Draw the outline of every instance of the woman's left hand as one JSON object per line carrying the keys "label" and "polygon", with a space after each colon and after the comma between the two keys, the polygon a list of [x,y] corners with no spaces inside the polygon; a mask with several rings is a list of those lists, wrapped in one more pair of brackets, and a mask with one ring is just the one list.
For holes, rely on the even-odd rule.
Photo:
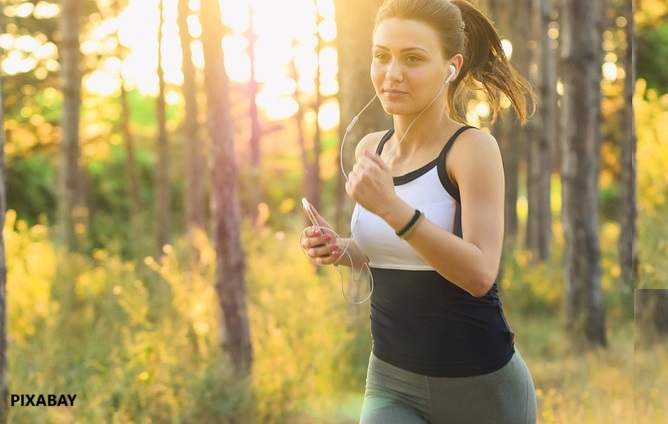
{"label": "woman's left hand", "polygon": [[348,181],[345,186],[346,191],[351,198],[366,209],[380,216],[383,216],[383,211],[387,211],[398,198],[395,193],[392,175],[388,167],[379,156],[365,149],[363,153],[358,159],[351,172]]}

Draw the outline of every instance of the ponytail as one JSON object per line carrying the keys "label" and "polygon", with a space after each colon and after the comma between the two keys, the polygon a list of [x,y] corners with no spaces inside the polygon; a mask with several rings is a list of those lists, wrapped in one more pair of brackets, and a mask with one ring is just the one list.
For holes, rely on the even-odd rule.
{"label": "ponytail", "polygon": [[[463,65],[458,77],[451,83],[447,98],[447,104],[450,111],[463,122],[466,114],[465,110],[467,101],[472,95],[475,90],[482,89],[490,104],[492,112],[492,122],[494,122],[501,107],[501,102],[504,95],[508,98],[519,119],[521,124],[525,124],[528,117],[534,113],[536,108],[536,98],[531,85],[527,80],[509,61],[504,52],[500,38],[491,21],[469,2],[464,0],[453,0],[452,4],[460,8],[465,38],[463,54],[464,58]],[[531,102],[532,111],[528,112],[527,97]]]}
{"label": "ponytail", "polygon": [[[417,20],[430,25],[439,35],[446,59],[460,53],[465,58],[458,75],[450,84],[446,102],[449,112],[464,124],[468,99],[472,97],[475,91],[482,90],[486,95],[491,107],[493,123],[501,107],[501,102],[504,95],[508,98],[522,125],[536,109],[536,98],[531,85],[509,62],[503,50],[500,38],[491,21],[474,6],[466,0],[385,0],[376,17],[376,26],[384,19],[393,18]],[[528,100],[531,101],[532,111],[527,113]]]}

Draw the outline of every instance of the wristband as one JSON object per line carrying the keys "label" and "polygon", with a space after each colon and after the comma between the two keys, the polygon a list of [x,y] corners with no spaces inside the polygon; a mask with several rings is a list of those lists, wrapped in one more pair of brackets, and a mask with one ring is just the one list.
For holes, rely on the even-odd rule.
{"label": "wristband", "polygon": [[415,213],[411,219],[405,227],[395,234],[401,239],[406,239],[417,227],[421,222],[425,215],[420,211],[416,209]]}

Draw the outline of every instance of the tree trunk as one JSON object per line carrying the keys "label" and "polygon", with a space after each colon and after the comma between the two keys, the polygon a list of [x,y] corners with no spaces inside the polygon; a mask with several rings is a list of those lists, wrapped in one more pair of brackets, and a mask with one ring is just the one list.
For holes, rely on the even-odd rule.
{"label": "tree trunk", "polygon": [[626,37],[626,50],[624,60],[626,72],[624,86],[624,107],[622,111],[622,134],[620,184],[620,218],[619,259],[621,271],[620,275],[621,289],[629,293],[633,288],[638,275],[636,243],[636,216],[637,216],[635,187],[636,183],[635,157],[636,143],[636,138],[633,101],[633,96],[635,88],[635,63],[634,56],[635,28],[633,19],[634,13],[632,1],[627,1],[625,14],[627,18]]}
{"label": "tree trunk", "polygon": [[[126,173],[125,177],[127,186],[127,193],[129,200],[129,220],[131,224],[130,233],[131,237],[135,235],[140,229],[141,205],[139,190],[139,184],[137,174],[137,166],[134,139],[130,123],[130,118],[131,114],[127,91],[125,88],[125,79],[120,71],[118,77],[120,80],[120,92],[119,99],[121,107],[121,132],[125,151]],[[124,60],[127,48],[123,47],[117,33],[116,40],[118,45],[117,54],[119,59]],[[120,15],[123,9],[121,2],[117,2],[115,12],[116,18]]]}
{"label": "tree trunk", "polygon": [[639,289],[634,291],[635,305],[634,304],[635,318],[635,328],[638,341],[649,341],[659,339],[664,339],[668,337],[668,290],[664,289]]}
{"label": "tree trunk", "polygon": [[[497,140],[504,162],[504,190],[508,188],[508,167],[511,165],[505,162],[510,155],[507,150],[512,148],[509,138],[508,127],[509,129],[509,116],[510,111],[500,111],[498,118],[495,123],[490,125],[490,130]],[[507,201],[508,197],[506,192],[504,191],[504,246],[509,247],[503,249],[503,256],[497,276],[497,281],[502,281],[505,271],[505,263],[507,262],[504,258],[508,255],[512,255],[512,246],[515,242],[514,238],[507,236],[508,228],[514,226],[506,221],[509,216],[513,219],[515,228],[517,227],[517,222],[516,203]],[[507,18],[508,12],[500,0],[486,0],[483,4],[487,15],[494,24],[502,37],[509,32]]]}
{"label": "tree trunk", "polygon": [[170,205],[169,164],[169,156],[166,123],[165,85],[164,76],[164,71],[162,65],[162,27],[164,23],[164,0],[160,0],[159,6],[160,14],[158,33],[158,58],[157,73],[159,86],[159,90],[156,103],[157,123],[158,129],[157,146],[156,180],[156,200],[155,202],[157,246],[156,258],[160,258],[163,254],[163,248],[169,242],[170,226]]}
{"label": "tree trunk", "polygon": [[[120,124],[125,154],[125,176],[127,193],[129,201],[129,213],[128,220],[130,224],[128,231],[128,240],[131,240],[141,228],[141,203],[139,191],[139,183],[137,173],[137,166],[135,150],[135,144],[130,122],[130,118],[131,114],[127,91],[125,88],[125,81],[121,71],[119,72],[120,86],[120,93],[119,98],[121,109],[121,120]],[[125,49],[121,44],[117,33],[118,51],[118,56],[122,61],[125,56]],[[122,8],[119,2],[116,6],[116,16],[120,15]]]}
{"label": "tree trunk", "polygon": [[535,126],[534,136],[529,145],[529,152],[527,186],[528,214],[527,223],[526,246],[534,258],[541,260],[549,259],[552,238],[551,191],[552,157],[551,150],[555,143],[556,129],[556,75],[554,49],[552,47],[552,40],[547,36],[552,13],[551,0],[541,0],[538,4],[533,4],[533,24],[537,47],[534,52],[535,65],[536,72],[533,72],[533,82],[537,85],[541,101],[538,108],[540,124]]}
{"label": "tree trunk", "polygon": [[[504,198],[504,243],[510,246],[514,245],[517,237],[519,222],[517,207],[519,188],[520,152],[523,151],[524,130],[519,131],[515,126],[516,117],[515,112],[511,109],[502,113],[491,129],[498,142],[503,159],[505,187]],[[522,50],[526,50],[526,40],[527,32],[521,31],[514,27],[515,19],[511,22],[511,13],[515,13],[515,8],[511,8],[506,4],[496,0],[486,0],[486,6],[488,15],[495,23],[498,30],[502,37],[507,36],[513,44],[512,64],[523,70],[523,65],[518,64],[528,55]],[[519,5],[516,10],[523,10],[525,5]],[[499,275],[502,275],[503,269],[501,269]],[[522,21],[518,17],[516,21]],[[517,35],[518,31],[521,35]]]}
{"label": "tree trunk", "polygon": [[[305,106],[308,102],[303,97],[298,86],[294,93],[294,98],[297,103],[298,107],[294,117],[297,132],[298,144],[300,147],[300,153],[304,178],[304,195],[317,209],[319,206],[319,192],[317,191],[318,183],[313,180],[319,181],[319,174],[313,175],[314,171],[318,171],[314,166],[314,162],[319,156],[319,152],[315,143],[312,149],[307,143],[307,132],[305,128]],[[297,82],[300,78],[299,71],[295,62],[296,57],[294,54],[290,63],[292,78]],[[293,52],[296,45],[297,41],[293,39]],[[305,218],[306,225],[311,225],[310,221]]]}
{"label": "tree trunk", "polygon": [[257,40],[257,36],[255,33],[255,23],[253,5],[249,3],[249,8],[250,24],[248,28],[248,54],[250,61],[250,78],[248,81],[248,101],[250,102],[248,113],[251,121],[250,126],[250,176],[251,182],[248,186],[250,203],[249,208],[249,215],[251,223],[256,223],[259,214],[258,207],[262,200],[260,174],[260,167],[262,159],[262,147],[261,142],[263,133],[262,124],[260,121],[260,114],[257,103],[257,96],[260,90],[260,85],[255,78],[255,44]]}
{"label": "tree trunk", "polygon": [[250,77],[247,87],[249,103],[250,133],[250,137],[249,141],[250,147],[250,183],[246,186],[249,193],[249,215],[250,221],[254,224],[256,224],[259,213],[258,207],[261,202],[261,194],[260,169],[262,153],[261,146],[261,140],[263,133],[257,101],[260,86],[255,77],[255,48],[257,36],[256,37],[254,22],[254,8],[252,4],[249,4],[249,10],[250,22],[248,32],[248,52],[250,63]]}
{"label": "tree trunk", "polygon": [[[341,141],[348,125],[374,95],[374,90],[370,78],[370,70],[372,35],[376,13],[383,0],[360,1],[356,0],[335,0],[337,31],[338,35],[336,40],[338,53],[339,83],[338,99],[340,111],[339,135]],[[390,128],[393,123],[376,99],[376,103],[365,112],[347,136],[343,150],[344,171],[347,175],[351,170],[354,163],[354,152],[357,144],[363,136],[370,132]],[[345,189],[346,178],[339,174],[336,193],[336,214],[333,223],[337,231],[344,235],[348,226],[353,204],[346,194]]]}
{"label": "tree trunk", "polygon": [[74,214],[79,201],[79,188],[78,184],[80,168],[79,159],[79,135],[81,91],[80,51],[79,36],[80,26],[81,4],[80,0],[62,0],[62,5],[60,21],[60,29],[62,36],[59,48],[61,71],[61,85],[63,96],[63,108],[61,124],[62,137],[60,147],[60,165],[58,195],[58,220],[61,245],[71,250],[76,249],[76,238],[74,220]]}
{"label": "tree trunk", "polygon": [[246,291],[244,275],[245,261],[240,232],[241,225],[238,186],[238,175],[236,163],[230,102],[230,85],[228,76],[224,66],[224,55],[221,47],[223,32],[219,2],[206,1],[201,3],[200,15],[205,62],[205,81],[208,111],[207,127],[211,141],[211,163],[212,206],[214,219],[214,239],[217,256],[216,265],[216,288],[224,319],[223,349],[227,350],[236,369],[242,372],[250,372],[252,353],[246,301]]}
{"label": "tree trunk", "polygon": [[[121,76],[121,90],[120,94],[121,112],[121,123],[126,159],[126,179],[129,202],[130,221],[136,224],[132,224],[133,230],[139,230],[139,226],[136,222],[141,215],[141,204],[139,192],[139,186],[137,174],[137,167],[135,154],[134,139],[130,125],[130,108],[128,98],[128,94],[123,84],[123,79]],[[132,232],[133,235],[137,233]]]}
{"label": "tree trunk", "polygon": [[[315,100],[313,108],[315,113],[314,123],[313,144],[312,154],[306,176],[306,187],[309,198],[316,208],[320,208],[321,204],[321,196],[322,188],[320,174],[320,158],[322,151],[322,147],[321,132],[319,123],[320,109],[322,105],[322,99],[320,87],[321,72],[320,59],[320,55],[322,48],[322,38],[318,29],[316,35],[317,39],[316,54],[318,61],[315,77]],[[316,23],[319,29],[322,21],[322,18],[318,12]]]}
{"label": "tree trunk", "polygon": [[509,110],[503,119],[501,119],[495,127],[495,136],[498,141],[503,160],[505,185],[504,198],[504,244],[514,245],[517,238],[517,234],[519,225],[519,220],[517,210],[519,179],[519,156],[518,152],[521,147],[517,144],[518,140],[513,138],[515,133],[512,129],[516,116],[513,110]]}
{"label": "tree trunk", "polygon": [[[0,230],[0,424],[7,421],[9,408],[8,401],[9,393],[7,375],[7,327],[6,323],[7,319],[6,284],[6,259],[4,237]],[[5,167],[5,162],[4,149],[5,141],[4,130],[0,134],[0,229],[3,229],[5,224],[6,200]],[[0,107],[0,123],[2,123],[4,129],[4,116],[3,109]],[[4,22],[4,13],[0,9],[0,23]],[[0,92],[0,104],[4,104],[2,92]],[[2,77],[0,74],[0,88],[2,85]]]}
{"label": "tree trunk", "polygon": [[[511,244],[517,239],[519,227],[519,218],[517,208],[520,184],[520,171],[526,157],[527,140],[529,136],[530,126],[523,128],[516,124],[517,120],[516,114],[512,108],[507,113],[505,121],[502,125],[502,136],[499,140],[503,159],[505,174],[505,240]],[[529,43],[527,39],[530,35],[530,4],[529,0],[524,0],[514,8],[504,4],[503,10],[506,20],[504,25],[508,30],[513,47],[512,62],[524,75],[528,75],[529,63]]]}
{"label": "tree trunk", "polygon": [[200,135],[199,110],[197,99],[197,85],[196,70],[192,60],[192,52],[191,48],[192,38],[188,29],[187,19],[191,12],[189,6],[189,0],[179,0],[178,7],[178,23],[182,52],[182,66],[184,79],[183,86],[183,94],[185,102],[185,112],[183,126],[186,189],[185,210],[186,217],[185,221],[187,234],[192,243],[193,231],[205,229],[204,166],[205,159],[202,150],[202,141]]}
{"label": "tree trunk", "polygon": [[565,90],[563,101],[564,112],[561,123],[562,220],[564,229],[565,249],[566,325],[574,341],[590,346],[606,346],[605,316],[601,283],[600,249],[599,244],[597,187],[599,163],[601,96],[600,89],[601,71],[599,50],[601,46],[599,27],[601,1],[584,2],[577,0],[566,0],[563,9],[563,43],[562,58]]}

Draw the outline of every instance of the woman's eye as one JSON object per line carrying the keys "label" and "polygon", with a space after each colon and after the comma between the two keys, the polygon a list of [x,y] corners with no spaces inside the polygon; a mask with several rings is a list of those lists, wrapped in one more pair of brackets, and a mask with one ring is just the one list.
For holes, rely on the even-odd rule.
{"label": "woman's eye", "polygon": [[407,57],[406,60],[409,63],[413,63],[417,62],[421,60],[420,57],[412,55],[411,55]]}
{"label": "woman's eye", "polygon": [[384,53],[378,53],[374,54],[374,59],[378,61],[383,61],[387,60],[387,55]]}

